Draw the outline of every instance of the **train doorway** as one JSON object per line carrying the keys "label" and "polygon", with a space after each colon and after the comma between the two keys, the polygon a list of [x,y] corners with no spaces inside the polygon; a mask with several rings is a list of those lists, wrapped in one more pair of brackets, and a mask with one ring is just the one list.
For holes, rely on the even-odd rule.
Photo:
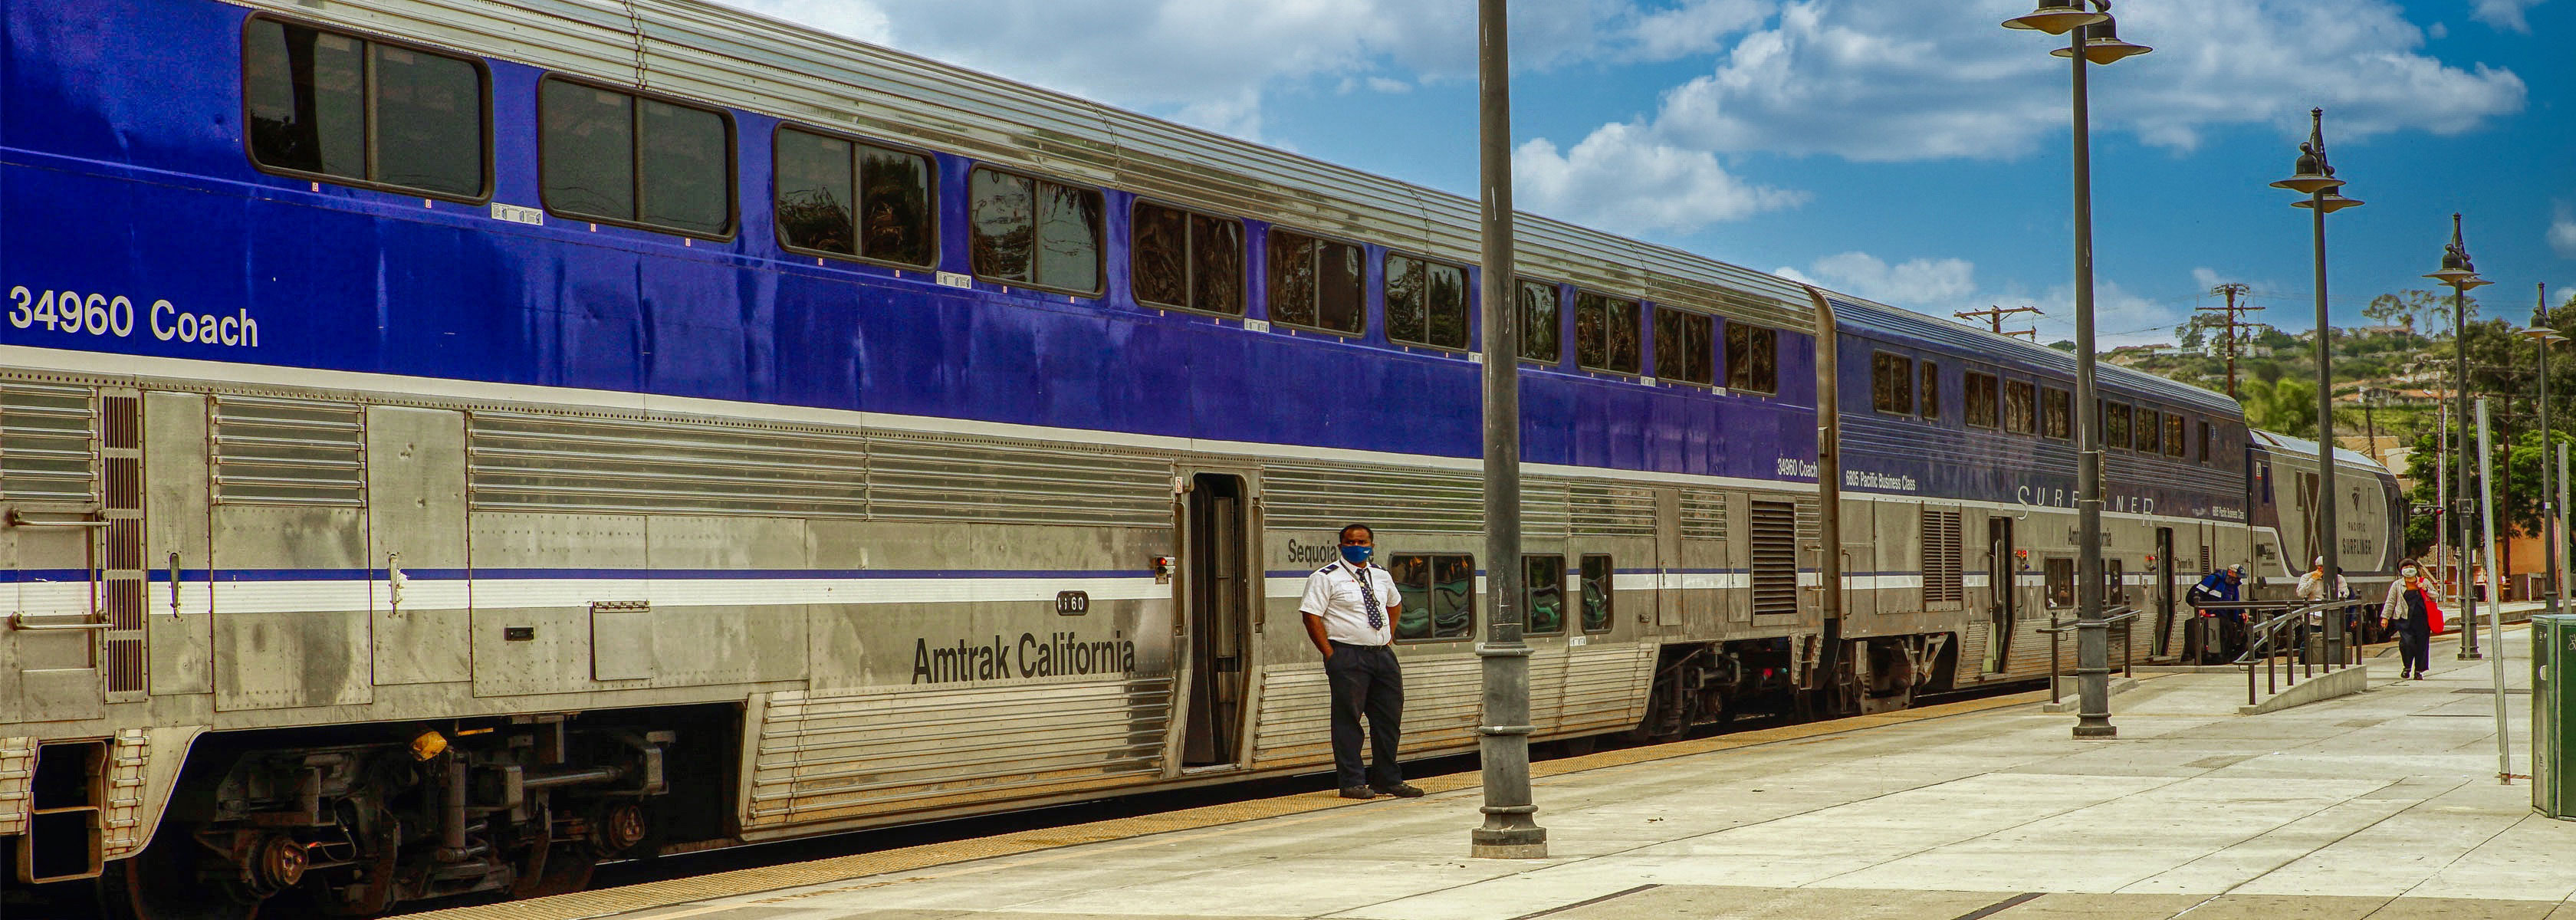
{"label": "train doorway", "polygon": [[2175,617],[2175,581],[2173,574],[2176,565],[2174,531],[2169,526],[2156,529],[2156,561],[2148,567],[2154,585],[2149,599],[2157,612],[2156,627],[2153,644],[2153,657],[2164,657],[2172,654],[2170,649]]}
{"label": "train doorway", "polygon": [[1193,473],[1186,496],[1184,614],[1188,637],[1188,679],[1186,720],[1181,741],[1181,761],[1184,770],[1222,769],[1239,764],[1245,718],[1248,639],[1256,571],[1249,564],[1249,529],[1245,478],[1233,474]]}
{"label": "train doorway", "polygon": [[1987,674],[2001,673],[2005,668],[2009,657],[2011,637],[2016,624],[2018,590],[2012,518],[1997,516],[1989,518],[1989,570],[1990,620],[1982,669]]}

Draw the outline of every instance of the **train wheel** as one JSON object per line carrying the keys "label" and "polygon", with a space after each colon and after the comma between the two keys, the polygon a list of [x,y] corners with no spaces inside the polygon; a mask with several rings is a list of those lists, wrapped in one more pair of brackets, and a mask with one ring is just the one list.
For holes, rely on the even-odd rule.
{"label": "train wheel", "polygon": [[113,920],[255,920],[265,899],[248,896],[229,884],[209,884],[201,872],[215,862],[213,855],[181,827],[163,827],[150,846],[135,856],[107,863],[96,884],[102,915]]}
{"label": "train wheel", "polygon": [[597,861],[592,849],[583,843],[552,846],[547,852],[542,869],[535,878],[522,880],[512,893],[517,897],[540,897],[578,892],[588,888]]}

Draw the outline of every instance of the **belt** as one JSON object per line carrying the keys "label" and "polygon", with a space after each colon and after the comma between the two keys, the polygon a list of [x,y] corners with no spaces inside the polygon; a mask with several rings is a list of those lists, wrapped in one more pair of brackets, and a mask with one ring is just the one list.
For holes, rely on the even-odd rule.
{"label": "belt", "polygon": [[1346,642],[1339,640],[1328,640],[1331,645],[1339,646],[1349,648],[1374,649],[1385,649],[1389,646],[1382,644],[1363,644]]}

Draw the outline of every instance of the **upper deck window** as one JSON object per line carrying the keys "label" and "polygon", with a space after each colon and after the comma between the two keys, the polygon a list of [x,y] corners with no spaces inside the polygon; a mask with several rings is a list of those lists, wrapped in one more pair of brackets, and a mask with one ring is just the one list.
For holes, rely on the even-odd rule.
{"label": "upper deck window", "polygon": [[2202,463],[2210,463],[2213,458],[2212,444],[2215,432],[2215,426],[2206,420],[2199,423],[2198,461]]}
{"label": "upper deck window", "polygon": [[1926,360],[1921,363],[1921,381],[1920,405],[1922,417],[1927,420],[1938,420],[1940,416],[1940,395],[1938,365],[1934,362]]}
{"label": "upper deck window", "polygon": [[1542,282],[1523,280],[1517,286],[1519,333],[1519,356],[1524,359],[1552,364],[1562,361],[1559,291],[1555,285]]}
{"label": "upper deck window", "polygon": [[1101,289],[1103,195],[1097,191],[980,167],[970,173],[969,212],[972,240],[971,260],[974,273],[991,281],[1058,290],[1080,295],[1097,295]]}
{"label": "upper deck window", "polygon": [[1901,355],[1879,352],[1873,354],[1873,403],[1876,410],[1883,414],[1913,415],[1916,410],[1914,390],[1914,360]]}
{"label": "upper deck window", "polygon": [[1268,234],[1269,312],[1272,321],[1349,335],[1360,334],[1365,329],[1363,248],[1353,244],[1325,240],[1275,228]]}
{"label": "upper deck window", "polygon": [[2069,391],[2055,388],[2045,388],[2042,393],[2040,421],[2040,434],[2044,437],[2063,440],[2072,438],[2072,396]]}
{"label": "upper deck window", "polygon": [[1729,389],[1766,394],[1777,394],[1777,347],[1775,330],[1728,322],[1725,333]]}
{"label": "upper deck window", "polygon": [[1642,373],[1640,302],[1582,291],[1578,291],[1576,297],[1577,364],[1583,368],[1627,374]]}
{"label": "upper deck window", "polygon": [[2132,408],[2125,404],[2107,403],[2103,405],[2102,420],[2102,444],[2111,448],[2130,448]]}
{"label": "upper deck window", "polygon": [[1131,257],[1136,299],[1141,303],[1236,316],[1244,312],[1244,246],[1241,222],[1140,202],[1133,209]]}
{"label": "upper deck window", "polygon": [[914,266],[928,266],[935,261],[936,218],[931,191],[932,166],[928,157],[785,127],[776,134],[775,211],[781,243],[793,249]]}
{"label": "upper deck window", "polygon": [[1714,353],[1714,318],[1709,315],[1658,306],[1654,311],[1656,347],[1656,373],[1659,378],[1705,385],[1715,384]]}
{"label": "upper deck window", "polygon": [[2180,459],[2186,457],[2186,423],[2183,415],[2169,412],[2164,415],[2164,453],[2171,458]]}
{"label": "upper deck window", "polygon": [[2006,431],[2018,434],[2030,434],[2037,430],[2037,415],[2034,397],[2037,391],[2036,385],[2028,381],[2009,380],[2004,383],[2003,427]]}
{"label": "upper deck window", "polygon": [[1469,324],[1466,271],[1460,267],[1390,253],[1385,262],[1384,305],[1389,340],[1459,350],[1468,350]]}
{"label": "upper deck window", "polygon": [[1965,375],[1964,414],[1966,424],[1973,427],[1996,428],[2000,423],[2000,392],[1998,376],[1991,374],[1971,372]]}
{"label": "upper deck window", "polygon": [[708,237],[730,235],[734,201],[731,123],[723,113],[551,77],[540,85],[540,174],[547,209],[577,220],[622,224]]}
{"label": "upper deck window", "polygon": [[252,18],[245,32],[243,87],[250,155],[257,166],[350,184],[371,185],[446,198],[481,199],[488,189],[487,82],[483,67],[474,60],[357,38],[263,18]]}

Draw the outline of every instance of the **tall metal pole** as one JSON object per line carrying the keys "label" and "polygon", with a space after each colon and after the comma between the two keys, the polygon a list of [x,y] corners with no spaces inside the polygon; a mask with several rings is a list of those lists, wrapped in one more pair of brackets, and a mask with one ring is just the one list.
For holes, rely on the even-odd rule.
{"label": "tall metal pole", "polygon": [[[2539,414],[2542,511],[2540,536],[2545,546],[2545,590],[2547,611],[2552,614],[2560,613],[2559,548],[2551,522],[2555,519],[2557,505],[2549,461],[2550,446],[2554,441],[2550,417],[2550,386],[2547,355],[2555,335],[2545,333],[2534,337],[2539,353],[2538,362],[2540,407]],[[2535,318],[2546,330],[2546,284],[2540,283]]]}
{"label": "tall metal pole", "polygon": [[[2453,284],[2455,323],[2455,375],[2457,390],[2457,415],[2461,422],[2456,456],[2458,490],[2463,507],[2453,511],[2464,512],[2472,479],[2468,421],[2470,417],[2465,339],[2465,291],[2459,286]],[[2460,557],[2459,576],[2454,582],[2460,586],[2459,605],[2465,615],[2461,639],[2456,656],[2457,660],[2474,660],[2482,657],[2475,629],[2477,608],[2474,588],[2470,583],[2473,556],[2471,549],[2473,541],[2468,513],[2455,513]]]}
{"label": "tall metal pole", "polygon": [[2114,737],[2117,729],[2109,722],[2108,661],[2108,629],[2105,621],[2102,552],[2102,447],[2095,386],[2094,262],[2093,258],[2086,41],[2090,26],[2070,30],[2072,73],[2073,198],[2075,241],[2075,346],[2077,373],[2074,413],[2079,449],[2077,509],[2079,516],[2077,677],[2079,720],[2072,731],[2074,737]]}
{"label": "tall metal pole", "polygon": [[1482,663],[1482,713],[1479,747],[1484,797],[1482,826],[1471,832],[1471,857],[1545,858],[1547,832],[1535,822],[1529,758],[1529,648],[1524,641],[1519,411],[1517,313],[1514,291],[1507,0],[1479,0],[1480,167],[1482,236],[1481,300],[1484,325],[1483,409],[1484,513],[1488,530],[1485,551],[1490,613],[1486,641],[1476,647]]}
{"label": "tall metal pole", "polygon": [[[2319,458],[2318,526],[2323,567],[2321,593],[2338,599],[2342,537],[2338,527],[2334,425],[2332,413],[2331,330],[2329,315],[2326,258],[2326,222],[2328,188],[2311,193],[2311,208],[2313,224],[2314,290]],[[2325,617],[2325,660],[2335,662],[2343,661],[2344,619],[2339,613]]]}
{"label": "tall metal pole", "polygon": [[[2455,523],[2451,500],[2450,475],[2451,463],[2441,453],[2450,447],[2449,420],[2449,406],[2447,400],[2437,403],[2437,439],[2434,447],[2437,494],[2437,506],[2440,510],[2435,525],[2437,540],[2435,557],[2436,565],[2447,565],[2452,559],[2450,552],[2451,534]],[[2459,576],[2455,576],[2448,581],[2456,582]]]}
{"label": "tall metal pole", "polygon": [[[2567,529],[2565,523],[2566,512],[2569,505],[2569,446],[2562,443],[2556,445],[2557,503],[2558,513],[2546,527],[2550,532],[2550,540],[2555,544],[2563,544],[2567,539]],[[2569,554],[2561,554],[2555,569],[2555,574],[2562,588],[2576,583],[2569,575]]]}
{"label": "tall metal pole", "polygon": [[[2499,783],[2509,785],[2511,781],[2510,758],[2503,662],[2504,648],[2501,637],[2501,617],[2491,615],[2488,621],[2492,648],[2491,663],[2496,734],[2499,757]],[[2489,423],[2486,400],[2482,397],[2477,404],[2479,460],[2483,509],[2481,515],[2485,540],[2490,547],[2495,543],[2494,508],[2492,497],[2491,448],[2488,442]],[[2500,575],[2490,565],[2486,580],[2490,598],[2501,599]],[[2473,622],[2465,631],[2473,635],[2476,627]]]}

